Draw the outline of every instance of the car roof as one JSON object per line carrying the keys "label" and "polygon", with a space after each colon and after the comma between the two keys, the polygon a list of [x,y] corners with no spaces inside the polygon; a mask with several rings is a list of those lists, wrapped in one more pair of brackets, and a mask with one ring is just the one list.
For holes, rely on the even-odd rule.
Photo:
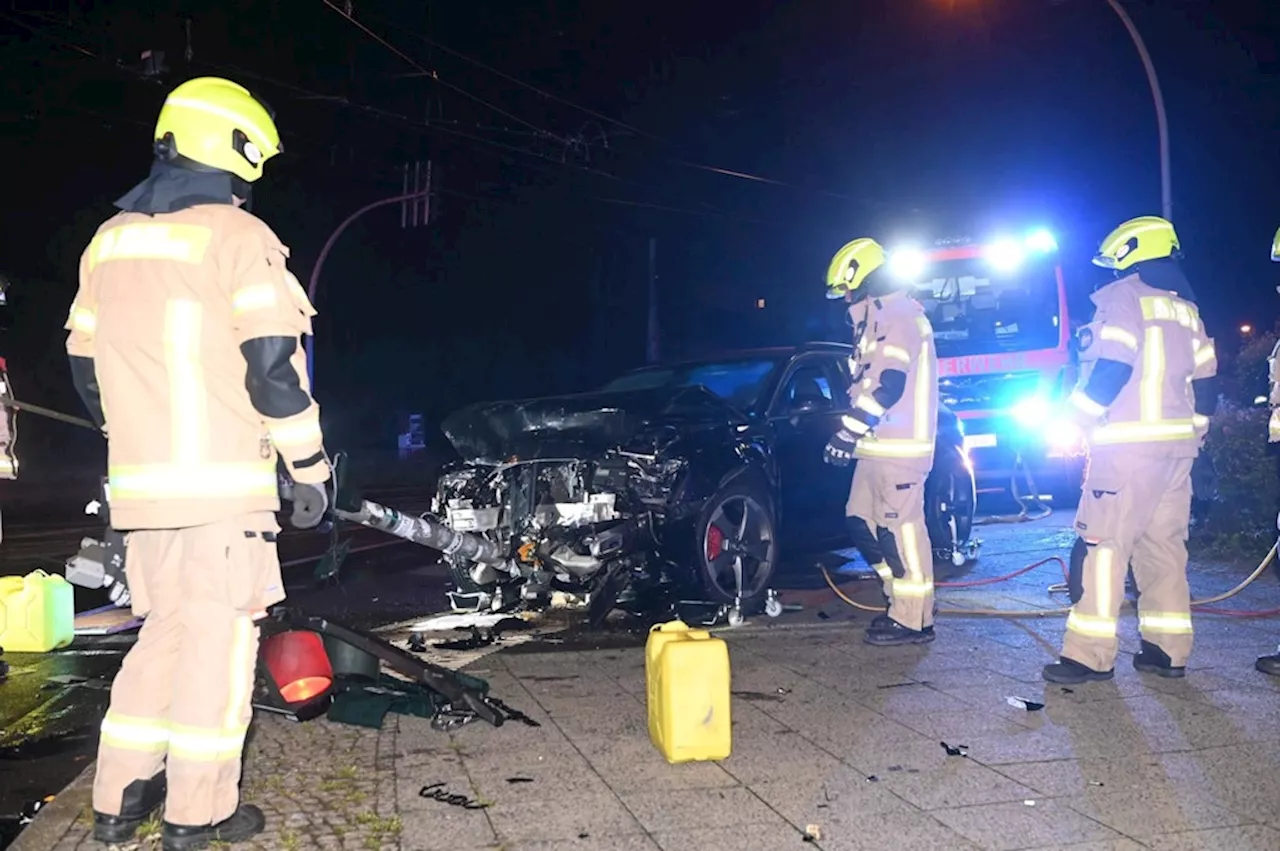
{"label": "car roof", "polygon": [[658,369],[665,369],[736,360],[793,358],[798,355],[812,352],[846,356],[853,351],[853,345],[827,341],[813,341],[796,345],[733,350],[728,350],[708,356],[653,364],[627,371],[636,372]]}

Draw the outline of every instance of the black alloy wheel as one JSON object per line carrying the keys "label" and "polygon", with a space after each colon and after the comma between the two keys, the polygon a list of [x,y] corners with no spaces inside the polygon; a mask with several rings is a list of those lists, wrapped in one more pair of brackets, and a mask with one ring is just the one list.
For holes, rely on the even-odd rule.
{"label": "black alloy wheel", "polygon": [[776,567],[778,546],[772,501],[764,491],[752,483],[739,480],[729,484],[711,498],[703,508],[696,531],[697,552],[702,590],[711,603],[732,604],[736,598],[740,581],[742,607],[746,609],[764,599]]}

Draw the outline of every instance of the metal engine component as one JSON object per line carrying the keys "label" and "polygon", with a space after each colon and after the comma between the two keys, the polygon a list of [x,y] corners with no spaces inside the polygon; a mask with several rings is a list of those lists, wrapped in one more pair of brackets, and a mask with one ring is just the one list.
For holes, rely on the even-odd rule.
{"label": "metal engine component", "polygon": [[92,538],[85,538],[81,540],[79,552],[65,561],[65,578],[69,583],[88,589],[95,590],[103,587],[106,583],[106,549],[104,543]]}
{"label": "metal engine component", "polygon": [[358,511],[350,512],[335,509],[335,515],[342,519],[384,532],[421,545],[439,550],[447,556],[494,566],[504,565],[507,559],[501,547],[494,542],[468,532],[456,531],[437,519],[425,514],[417,517],[401,513],[376,503],[363,500]]}

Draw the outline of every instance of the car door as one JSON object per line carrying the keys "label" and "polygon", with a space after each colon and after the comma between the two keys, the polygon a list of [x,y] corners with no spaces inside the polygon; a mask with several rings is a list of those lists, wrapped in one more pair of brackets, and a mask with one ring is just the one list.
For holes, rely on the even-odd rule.
{"label": "car door", "polygon": [[849,410],[847,390],[849,382],[840,369],[838,357],[812,354],[799,357],[790,365],[772,405],[770,416],[775,435],[775,450],[780,480],[782,536],[792,546],[800,545],[805,549],[818,549],[839,543],[845,534],[844,513],[852,472],[852,467],[837,467],[824,463],[823,450],[830,438],[840,427],[840,417]]}

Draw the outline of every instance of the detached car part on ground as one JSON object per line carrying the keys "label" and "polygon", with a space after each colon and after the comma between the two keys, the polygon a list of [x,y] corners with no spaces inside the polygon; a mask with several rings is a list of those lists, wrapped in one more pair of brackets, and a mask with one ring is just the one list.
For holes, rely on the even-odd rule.
{"label": "detached car part on ground", "polygon": [[[456,611],[540,608],[564,601],[587,605],[591,625],[599,625],[615,607],[643,616],[681,601],[710,604],[733,621],[764,606],[771,616],[781,611],[769,588],[783,545],[791,556],[848,546],[843,512],[853,469],[822,464],[822,449],[847,409],[849,345],[817,344],[795,348],[763,350],[627,373],[596,394],[473,405],[448,417],[441,426],[462,459],[442,472],[433,511],[460,539],[444,551],[457,587],[449,596]],[[973,556],[974,483],[958,419],[944,408],[940,415],[935,467],[926,484],[926,512],[935,558],[961,564]]]}

